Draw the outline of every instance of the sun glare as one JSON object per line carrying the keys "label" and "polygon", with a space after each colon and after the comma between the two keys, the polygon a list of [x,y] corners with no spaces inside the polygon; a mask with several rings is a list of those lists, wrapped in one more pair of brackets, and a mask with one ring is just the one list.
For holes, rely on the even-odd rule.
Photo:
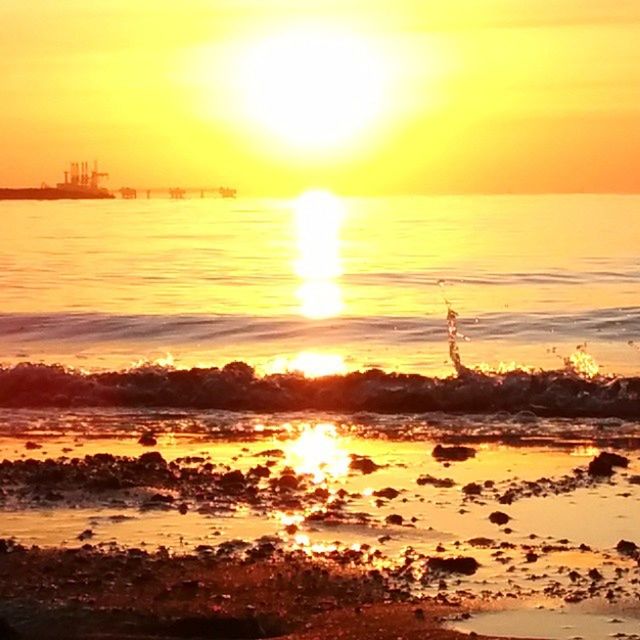
{"label": "sun glare", "polygon": [[341,478],[348,474],[350,459],[348,453],[343,447],[335,425],[330,423],[323,423],[312,426],[304,425],[302,432],[298,438],[286,446],[287,463],[299,473],[311,474],[316,483],[320,483],[330,478]]}
{"label": "sun glare", "polygon": [[342,274],[340,255],[340,229],[345,213],[342,202],[336,197],[329,193],[321,191],[308,191],[299,198],[294,205],[298,250],[298,258],[295,264],[295,272],[302,282],[296,293],[300,301],[300,311],[306,317],[314,319],[333,317],[339,315],[343,308],[342,295],[336,279]]}
{"label": "sun glare", "polygon": [[372,40],[349,30],[311,25],[293,27],[258,42],[249,48],[241,68],[241,78],[248,116],[277,138],[296,148],[307,150],[320,150],[340,147],[370,127],[383,114],[388,72],[384,59]]}
{"label": "sun glare", "polygon": [[302,373],[305,377],[312,378],[321,377],[330,375],[343,374],[347,372],[347,366],[342,356],[338,354],[312,352],[302,352],[292,358],[282,357],[276,358],[267,368],[267,373],[284,373],[295,372]]}

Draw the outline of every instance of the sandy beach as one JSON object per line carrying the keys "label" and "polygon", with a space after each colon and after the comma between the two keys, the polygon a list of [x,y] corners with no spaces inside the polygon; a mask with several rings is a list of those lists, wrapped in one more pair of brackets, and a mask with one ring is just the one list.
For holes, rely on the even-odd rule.
{"label": "sandy beach", "polygon": [[[573,624],[601,625],[630,638],[638,623],[637,600],[640,594],[637,540],[640,446],[633,423],[585,419],[580,427],[565,419],[534,419],[530,415],[452,416],[318,416],[315,421],[290,413],[288,419],[246,414],[146,412],[144,428],[127,433],[135,414],[115,410],[62,412],[38,423],[32,409],[21,416],[37,427],[17,436],[5,429],[0,445],[3,526],[0,595],[2,617],[20,638],[57,637],[56,625],[73,625],[73,637],[316,638],[454,638],[498,612],[532,614],[531,637],[564,638],[557,617],[535,619],[535,611],[574,616]],[[78,428],[90,415],[98,428],[89,436]],[[215,438],[201,429],[216,423],[221,427]],[[389,422],[395,422],[395,436],[389,436]]]}

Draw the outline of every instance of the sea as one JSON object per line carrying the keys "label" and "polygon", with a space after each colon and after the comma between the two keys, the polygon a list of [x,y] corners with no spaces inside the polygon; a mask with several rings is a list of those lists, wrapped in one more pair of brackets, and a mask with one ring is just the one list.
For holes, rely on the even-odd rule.
{"label": "sea", "polygon": [[26,362],[56,364],[85,371],[115,371],[150,362],[179,368],[218,367],[233,361],[247,362],[261,374],[297,370],[313,375],[371,369],[446,377],[454,372],[450,356],[447,319],[449,307],[456,315],[459,353],[464,366],[502,371],[517,367],[550,370],[561,368],[577,350],[602,374],[631,376],[640,372],[640,195],[529,195],[350,198],[312,191],[293,199],[237,198],[148,199],[99,201],[0,202],[0,362],[6,367]]}
{"label": "sea", "polygon": [[[163,553],[243,553],[252,544],[284,549],[342,565],[359,553],[356,568],[384,566],[390,581],[410,594],[447,602],[518,600],[504,616],[452,621],[467,631],[533,636],[599,638],[637,632],[638,570],[636,559],[618,552],[619,541],[637,540],[640,490],[640,196],[588,195],[534,195],[350,198],[314,190],[289,199],[207,198],[0,203],[0,537],[43,547],[163,549]],[[440,578],[428,559],[463,555],[478,560],[477,573]],[[589,598],[583,609],[568,605]]]}

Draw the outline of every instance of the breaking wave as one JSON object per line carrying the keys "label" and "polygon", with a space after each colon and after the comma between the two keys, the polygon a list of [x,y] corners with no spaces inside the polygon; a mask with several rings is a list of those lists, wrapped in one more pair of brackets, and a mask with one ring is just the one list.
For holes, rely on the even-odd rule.
{"label": "breaking wave", "polygon": [[221,368],[175,369],[169,366],[147,365],[129,370],[87,373],[55,365],[24,363],[9,367],[0,367],[0,407],[158,407],[212,409],[239,411],[295,411],[314,410],[353,413],[363,411],[382,413],[422,413],[440,411],[466,413],[513,412],[530,411],[540,416],[557,417],[612,417],[640,420],[640,377],[589,377],[570,367],[556,371],[511,371],[503,373],[483,372],[461,367],[456,376],[441,378],[413,374],[389,373],[376,369],[313,379],[294,373],[259,376],[249,364],[233,362]]}

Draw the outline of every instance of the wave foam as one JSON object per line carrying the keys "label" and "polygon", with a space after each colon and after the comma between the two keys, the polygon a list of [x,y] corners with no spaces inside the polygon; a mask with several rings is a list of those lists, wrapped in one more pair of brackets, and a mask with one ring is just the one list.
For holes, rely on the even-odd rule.
{"label": "wave foam", "polygon": [[0,407],[165,407],[267,412],[313,410],[346,412],[423,413],[436,411],[474,413],[531,411],[541,416],[572,417],[614,417],[640,420],[640,377],[598,377],[586,379],[571,371],[512,371],[500,374],[463,369],[459,375],[447,378],[428,377],[416,374],[387,373],[377,369],[312,379],[293,373],[258,376],[252,367],[242,362],[233,362],[221,368],[197,368],[181,370],[160,366],[145,366],[131,370],[85,373],[55,365],[24,363],[11,367],[0,367]]}

